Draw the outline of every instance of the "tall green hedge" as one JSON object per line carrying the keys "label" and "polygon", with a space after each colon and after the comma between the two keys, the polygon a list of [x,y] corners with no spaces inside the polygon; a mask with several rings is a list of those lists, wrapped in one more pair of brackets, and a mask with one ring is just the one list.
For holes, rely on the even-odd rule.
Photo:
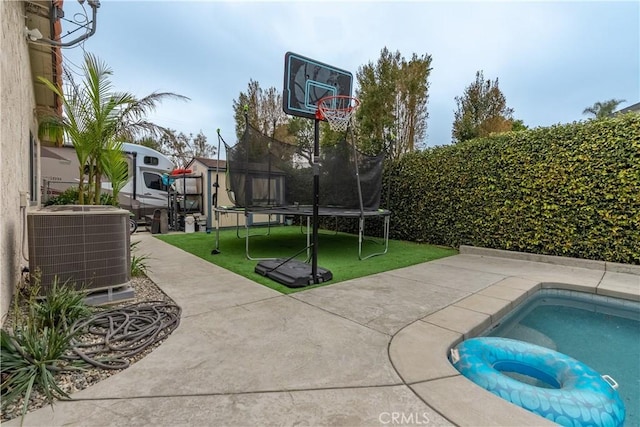
{"label": "tall green hedge", "polygon": [[640,264],[640,114],[629,114],[621,117],[508,133],[410,154],[388,165],[385,175],[383,206],[393,210],[391,234],[395,238],[449,245],[456,247],[462,244],[535,253]]}

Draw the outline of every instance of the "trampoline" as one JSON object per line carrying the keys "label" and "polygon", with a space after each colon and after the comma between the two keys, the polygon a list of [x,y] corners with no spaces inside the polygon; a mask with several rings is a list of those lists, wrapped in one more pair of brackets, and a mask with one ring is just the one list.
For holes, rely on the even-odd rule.
{"label": "trampoline", "polygon": [[[272,216],[297,217],[306,219],[307,252],[309,248],[313,213],[313,170],[312,153],[300,146],[276,140],[263,134],[247,123],[243,137],[233,148],[224,142],[227,161],[226,178],[226,190],[234,206],[213,206],[216,235],[215,250],[219,249],[220,214],[238,215],[237,226],[239,230],[239,215],[245,215],[245,243],[247,260],[265,260],[274,258],[255,258],[250,255],[251,222],[248,218],[255,214],[268,215],[270,228]],[[386,254],[388,250],[390,211],[380,207],[384,155],[369,156],[360,152],[343,140],[331,146],[323,146],[319,160],[320,187],[318,205],[318,217],[349,218],[358,219],[358,258],[362,260]],[[368,239],[365,234],[365,221],[380,218],[382,223],[380,250],[363,254],[363,242]]]}
{"label": "trampoline", "polygon": [[[360,211],[360,210],[331,207],[320,207],[318,213],[320,217],[343,218],[358,218],[358,259],[363,260],[376,256],[388,253],[389,228],[389,220],[391,213],[389,210],[381,209]],[[312,206],[287,206],[259,209],[248,209],[237,207],[220,206],[213,209],[216,214],[234,214],[238,216],[243,215],[258,214],[290,216],[298,216],[306,219],[307,256],[310,256],[309,250],[311,243],[311,220],[313,216],[313,210]],[[365,219],[374,217],[379,217],[383,218],[381,251],[365,254],[363,252],[363,244],[366,238],[365,231]],[[250,234],[250,228],[249,221],[245,221],[245,255],[248,260],[265,260],[274,258],[265,258],[253,257],[250,253],[250,237],[256,236]],[[217,249],[219,245],[219,227],[216,227],[216,245]],[[242,237],[238,231],[237,233],[238,238]],[[238,219],[237,228],[239,229],[240,225]],[[270,228],[270,222],[266,224]],[[220,221],[217,216],[216,221]]]}

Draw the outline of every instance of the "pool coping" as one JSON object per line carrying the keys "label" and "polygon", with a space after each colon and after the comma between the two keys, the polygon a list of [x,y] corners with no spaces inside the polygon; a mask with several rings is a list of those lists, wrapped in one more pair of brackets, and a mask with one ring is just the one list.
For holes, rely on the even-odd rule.
{"label": "pool coping", "polygon": [[[452,304],[412,323],[398,332],[391,341],[389,348],[389,356],[398,374],[409,387],[431,407],[457,425],[509,426],[516,425],[557,425],[550,421],[499,398],[468,380],[453,367],[448,358],[450,350],[462,341],[480,334],[534,294],[541,289],[558,289],[583,292],[604,296],[640,301],[640,289],[636,292],[617,286],[609,286],[601,280],[595,286],[550,282],[544,282],[512,276],[495,283]],[[606,273],[640,275],[640,266],[514,252],[491,249],[461,246],[460,254],[475,255],[538,262],[603,271],[603,278]]]}
{"label": "pool coping", "polygon": [[459,249],[460,254],[486,256],[545,263],[569,267],[576,267],[609,272],[629,274],[640,275],[640,265],[625,264],[612,262],[586,259],[528,253],[471,246],[467,245],[461,245]]}

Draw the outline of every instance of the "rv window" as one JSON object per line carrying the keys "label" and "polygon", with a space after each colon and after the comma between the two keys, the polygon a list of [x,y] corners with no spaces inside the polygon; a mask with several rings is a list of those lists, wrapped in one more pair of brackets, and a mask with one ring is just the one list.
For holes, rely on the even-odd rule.
{"label": "rv window", "polygon": [[144,181],[147,188],[156,190],[167,191],[167,186],[162,183],[162,179],[160,175],[153,173],[148,172],[144,172],[143,175]]}
{"label": "rv window", "polygon": [[144,156],[143,162],[147,165],[151,165],[155,166],[159,164],[159,160],[158,157],[150,156]]}

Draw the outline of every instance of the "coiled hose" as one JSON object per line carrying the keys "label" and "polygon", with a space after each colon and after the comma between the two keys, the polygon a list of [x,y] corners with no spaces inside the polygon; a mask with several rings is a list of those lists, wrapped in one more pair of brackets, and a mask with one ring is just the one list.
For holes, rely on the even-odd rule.
{"label": "coiled hose", "polygon": [[69,360],[82,360],[96,367],[104,369],[125,369],[131,364],[127,359],[142,352],[165,338],[177,328],[180,322],[181,308],[177,305],[161,301],[148,301],[127,306],[99,312],[89,317],[76,321],[71,328],[71,333],[80,339],[74,338],[71,343],[73,353],[64,357]]}

